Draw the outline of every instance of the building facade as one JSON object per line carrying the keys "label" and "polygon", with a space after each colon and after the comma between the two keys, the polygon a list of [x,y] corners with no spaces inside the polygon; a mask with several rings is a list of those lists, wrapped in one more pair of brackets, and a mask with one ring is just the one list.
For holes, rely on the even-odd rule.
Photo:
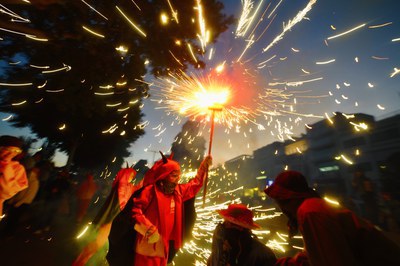
{"label": "building facade", "polygon": [[288,169],[300,171],[307,177],[310,184],[324,194],[331,195],[342,200],[352,197],[353,190],[352,183],[355,170],[362,170],[367,177],[371,179],[377,193],[381,188],[381,174],[388,158],[400,152],[400,114],[377,121],[370,115],[359,113],[350,115],[337,112],[328,118],[317,122],[307,127],[305,134],[298,138],[281,142],[275,142],[254,151],[251,165],[253,178],[259,180],[257,186],[265,186],[281,172]]}

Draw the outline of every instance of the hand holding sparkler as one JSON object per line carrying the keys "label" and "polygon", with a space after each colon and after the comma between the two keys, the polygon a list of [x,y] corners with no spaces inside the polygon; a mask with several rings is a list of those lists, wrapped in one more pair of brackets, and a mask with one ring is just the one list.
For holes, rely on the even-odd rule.
{"label": "hand holding sparkler", "polygon": [[207,155],[203,160],[201,164],[200,163],[199,172],[202,174],[207,172],[209,168],[212,164],[212,157],[211,155]]}

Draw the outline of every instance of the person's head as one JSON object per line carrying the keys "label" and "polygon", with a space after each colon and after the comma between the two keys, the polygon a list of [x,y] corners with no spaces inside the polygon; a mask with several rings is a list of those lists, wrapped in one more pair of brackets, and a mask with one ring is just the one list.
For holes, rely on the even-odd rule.
{"label": "person's head", "polygon": [[259,225],[253,221],[253,216],[254,218],[253,212],[244,205],[242,204],[230,204],[227,209],[219,210],[217,211],[219,214],[224,220],[224,224],[230,225],[231,224],[243,229],[255,229],[260,228],[260,225]]}
{"label": "person's head", "polygon": [[296,230],[297,220],[297,210],[301,203],[307,198],[315,197],[319,197],[318,193],[309,187],[305,177],[299,172],[295,171],[286,171],[279,173],[271,186],[267,187],[264,191],[270,198],[274,199],[279,207],[282,211],[289,219],[289,226],[291,230]]}
{"label": "person's head", "polygon": [[155,176],[156,181],[161,180],[165,180],[172,183],[176,184],[179,182],[181,173],[179,163],[176,161],[172,160],[172,155],[168,158],[166,158],[162,153],[162,158],[161,162],[162,162],[158,167],[156,171],[156,178]]}
{"label": "person's head", "polygon": [[167,162],[162,164],[157,171],[158,175],[157,177],[156,175],[156,183],[163,193],[167,194],[171,194],[174,192],[175,188],[178,183],[180,179],[181,172],[180,171],[180,167],[178,163],[178,162],[168,159],[168,161]]}
{"label": "person's head", "polygon": [[171,171],[165,179],[169,182],[177,184],[179,182],[181,174],[180,169],[176,169],[172,171]]}
{"label": "person's head", "polygon": [[117,184],[119,183],[117,182],[130,183],[136,178],[136,174],[137,174],[136,170],[131,167],[128,166],[128,163],[127,166],[125,168],[121,168],[118,172],[114,180],[113,185],[113,186]]}
{"label": "person's head", "polygon": [[11,161],[13,158],[22,153],[22,147],[23,141],[18,138],[13,136],[3,135],[4,136],[0,136],[0,160],[5,161]]}
{"label": "person's head", "polygon": [[173,160],[171,154],[168,159],[165,155],[160,152],[162,159],[154,163],[151,169],[148,170],[144,176],[143,182],[143,186],[150,184],[156,184],[159,189],[166,194],[173,194],[174,190],[180,179],[181,174],[180,167],[179,163]]}
{"label": "person's head", "polygon": [[162,156],[162,159],[154,163],[154,164],[146,173],[144,177],[144,185],[151,184],[161,180],[166,180],[169,182],[177,184],[179,182],[181,173],[180,171],[180,167],[179,163],[173,160],[172,159],[172,155],[168,158],[166,157],[160,152]]}

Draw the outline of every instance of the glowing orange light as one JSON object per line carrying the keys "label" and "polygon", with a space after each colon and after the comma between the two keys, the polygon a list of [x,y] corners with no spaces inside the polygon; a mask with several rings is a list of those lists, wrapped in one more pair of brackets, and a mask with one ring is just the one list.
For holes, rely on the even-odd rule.
{"label": "glowing orange light", "polygon": [[195,98],[197,99],[198,107],[202,109],[207,109],[222,108],[223,105],[228,101],[229,95],[230,94],[228,89],[223,87],[220,91],[216,90],[195,92]]}
{"label": "glowing orange light", "polygon": [[167,15],[168,14],[162,13],[160,16],[161,24],[165,25],[168,24],[169,18]]}

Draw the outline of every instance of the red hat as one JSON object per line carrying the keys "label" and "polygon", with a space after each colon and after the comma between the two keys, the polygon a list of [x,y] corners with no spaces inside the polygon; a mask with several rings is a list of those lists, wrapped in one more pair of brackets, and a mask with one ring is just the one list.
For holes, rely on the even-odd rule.
{"label": "red hat", "polygon": [[159,180],[162,180],[166,178],[171,172],[176,170],[180,170],[180,166],[178,162],[172,160],[172,154],[167,158],[160,152],[162,156],[162,159],[158,161],[154,164],[152,168],[147,171],[144,177],[144,181],[143,185],[145,186],[149,184],[151,184]]}
{"label": "red hat", "polygon": [[169,174],[174,171],[178,171],[180,170],[180,166],[178,162],[174,161],[175,160],[168,159],[166,163],[161,164],[157,169],[155,179],[155,181],[166,179]]}
{"label": "red hat", "polygon": [[224,220],[228,221],[232,223],[248,229],[255,229],[260,228],[260,225],[254,223],[253,218],[253,212],[246,207],[245,205],[241,204],[230,204],[227,209],[217,211],[224,219]]}
{"label": "red hat", "polygon": [[117,185],[120,182],[124,184],[128,184],[129,182],[129,178],[133,173],[133,178],[131,179],[135,179],[136,177],[137,171],[134,169],[128,166],[124,168],[121,168],[117,173],[115,178],[113,182],[113,186]]}
{"label": "red hat", "polygon": [[312,197],[319,196],[317,192],[316,192],[308,186],[306,179],[300,172],[294,171],[284,171],[277,176],[271,186],[267,187],[264,191],[268,196],[274,199],[281,200],[295,199],[306,198]]}

